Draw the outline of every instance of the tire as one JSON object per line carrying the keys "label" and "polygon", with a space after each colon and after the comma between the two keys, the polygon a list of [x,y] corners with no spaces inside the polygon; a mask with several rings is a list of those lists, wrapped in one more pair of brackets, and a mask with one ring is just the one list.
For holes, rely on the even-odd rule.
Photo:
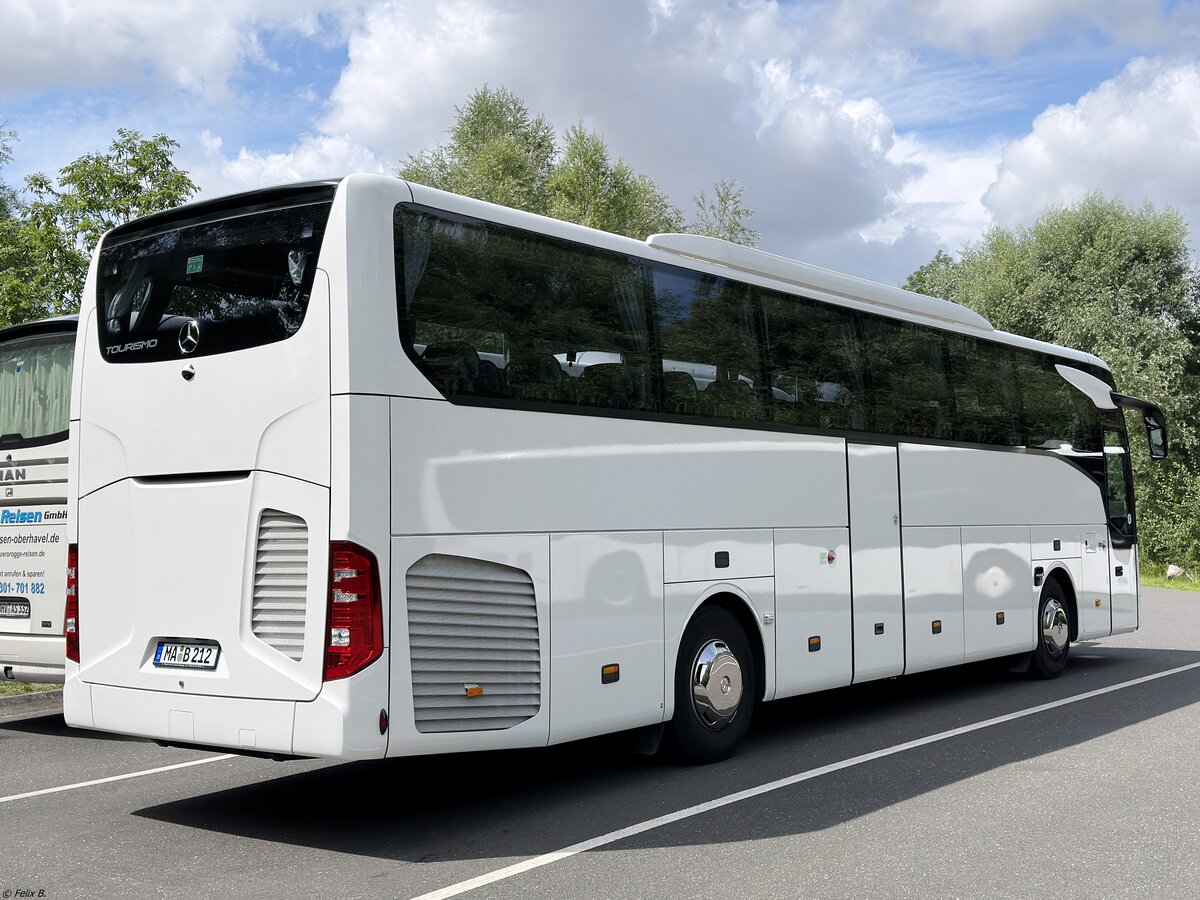
{"label": "tire", "polygon": [[1044,586],[1039,603],[1036,625],[1037,643],[1031,655],[1030,673],[1043,680],[1057,678],[1065,668],[1070,650],[1068,603],[1064,591],[1056,580],[1050,579]]}
{"label": "tire", "polygon": [[744,630],[733,615],[723,608],[715,606],[700,610],[688,625],[681,641],[674,677],[675,705],[670,727],[672,742],[678,756],[690,763],[707,764],[726,759],[734,753],[748,730],[758,691],[754,655]]}

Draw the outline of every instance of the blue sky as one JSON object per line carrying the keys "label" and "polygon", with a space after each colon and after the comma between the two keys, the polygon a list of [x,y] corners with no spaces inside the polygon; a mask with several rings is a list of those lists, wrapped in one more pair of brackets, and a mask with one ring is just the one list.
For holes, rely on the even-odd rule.
{"label": "blue sky", "polygon": [[181,144],[176,158],[208,196],[279,182],[364,170],[390,171],[405,157],[444,139],[454,108],[484,83],[507,86],[561,130],[579,121],[606,134],[612,150],[658,182],[688,214],[693,196],[724,176],[740,181],[766,250],[895,284],[939,249],[956,250],[991,226],[1029,223],[1050,204],[1070,202],[1095,189],[1136,204],[1172,205],[1200,230],[1200,8],[1195,1],[1138,0],[572,0],[241,0],[237,5],[193,0],[0,0],[0,119],[19,135],[12,161],[0,177],[14,185],[31,171],[53,172],[80,154],[105,148],[119,126],[169,134]]}

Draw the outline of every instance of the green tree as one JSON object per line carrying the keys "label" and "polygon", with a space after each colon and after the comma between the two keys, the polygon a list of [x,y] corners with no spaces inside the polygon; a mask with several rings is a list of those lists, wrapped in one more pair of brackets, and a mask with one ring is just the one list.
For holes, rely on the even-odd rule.
{"label": "green tree", "polygon": [[911,275],[905,287],[960,302],[982,313],[999,329],[1080,349],[1097,355],[1109,364],[1119,389],[1160,403],[1168,417],[1173,455],[1165,464],[1150,464],[1141,423],[1132,415],[1128,421],[1139,504],[1140,540],[1147,557],[1159,561],[1200,561],[1200,281],[1191,267],[1187,226],[1178,212],[1143,206],[1137,210],[1095,193],[1070,206],[1051,208],[1029,227],[990,229],[980,241],[964,247],[957,263],[943,252]]}
{"label": "green tree", "polygon": [[580,123],[568,128],[564,149],[547,180],[547,214],[568,221],[640,239],[657,232],[678,231],[682,226],[682,213],[670,203],[666,194],[647,175],[636,173],[622,158],[612,163],[606,142],[598,132],[589,131]]}
{"label": "green tree", "polygon": [[958,282],[960,266],[950,255],[939,249],[932,260],[918,269],[909,276],[904,286],[908,290],[956,302],[958,301]]}
{"label": "green tree", "polygon": [[757,247],[761,233],[749,227],[746,222],[754,213],[743,203],[744,188],[731,179],[720,179],[714,186],[711,200],[703,191],[693,199],[697,208],[697,220],[688,227],[692,233],[714,237],[751,247]]}
{"label": "green tree", "polygon": [[194,182],[172,162],[178,144],[162,133],[145,140],[137,131],[119,129],[107,152],[87,154],[63,167],[55,180],[39,172],[26,177],[26,190],[32,199],[19,207],[17,215],[0,223],[0,322],[8,323],[79,309],[89,258],[103,233],[132,219],[179,205],[197,192]]}
{"label": "green tree", "polygon": [[399,177],[433,187],[532,212],[544,213],[546,204],[546,181],[553,167],[557,150],[553,128],[542,115],[531,116],[525,102],[503,87],[493,90],[485,85],[473,93],[465,105],[455,108],[455,120],[448,143],[410,156],[397,172]]}
{"label": "green tree", "polygon": [[[5,181],[0,181],[0,219],[8,218],[13,214],[16,207],[16,193]],[[12,153],[12,144],[16,139],[16,133],[0,124],[0,171],[11,161]]]}

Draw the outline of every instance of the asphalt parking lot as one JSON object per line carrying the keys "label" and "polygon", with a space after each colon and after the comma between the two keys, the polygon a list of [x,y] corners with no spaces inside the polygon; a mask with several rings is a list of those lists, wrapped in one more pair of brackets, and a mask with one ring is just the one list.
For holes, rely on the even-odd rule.
{"label": "asphalt parking lot", "polygon": [[743,752],[727,763],[698,769],[629,754],[612,741],[597,740],[540,750],[343,764],[314,761],[280,762],[158,747],[152,743],[66,728],[59,713],[35,703],[0,707],[0,893],[4,898],[109,896],[434,897],[997,897],[1196,896],[1200,866],[1200,594],[1146,589],[1139,633],[1074,646],[1066,674],[1054,682],[1027,681],[986,664],[854,687],[762,706]]}

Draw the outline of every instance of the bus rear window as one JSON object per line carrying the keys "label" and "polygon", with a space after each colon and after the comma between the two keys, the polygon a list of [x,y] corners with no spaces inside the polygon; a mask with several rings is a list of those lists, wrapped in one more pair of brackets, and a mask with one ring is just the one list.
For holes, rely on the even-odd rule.
{"label": "bus rear window", "polygon": [[284,340],[299,330],[305,315],[330,205],[324,202],[226,217],[154,233],[141,233],[105,248],[100,255],[98,311],[100,348],[105,360],[116,363],[156,361],[227,352]]}

